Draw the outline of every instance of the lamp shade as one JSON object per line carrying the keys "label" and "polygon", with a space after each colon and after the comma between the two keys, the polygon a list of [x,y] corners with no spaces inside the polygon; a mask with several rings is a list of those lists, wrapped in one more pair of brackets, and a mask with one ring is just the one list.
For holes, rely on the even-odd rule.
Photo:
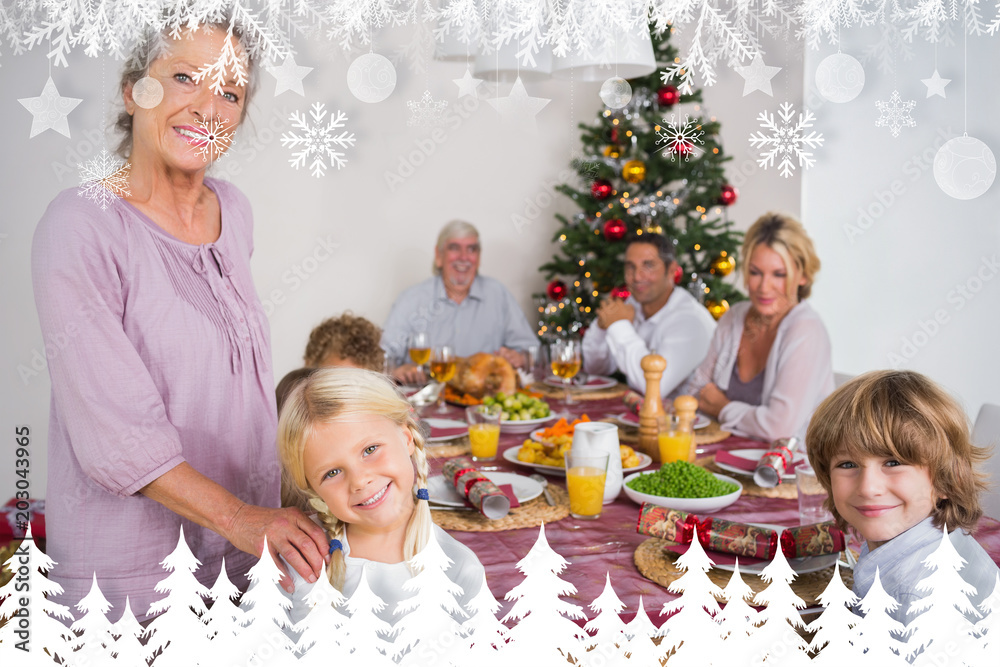
{"label": "lamp shade", "polygon": [[521,47],[520,43],[513,41],[499,48],[499,50],[489,54],[476,55],[473,72],[474,76],[488,81],[501,82],[513,82],[520,76],[523,82],[537,81],[549,78],[552,72],[553,60],[551,47],[544,45],[534,57],[535,65],[526,65],[518,58],[517,53]]}
{"label": "lamp shade", "polygon": [[563,79],[573,79],[579,81],[602,81],[614,76],[627,79],[645,76],[655,71],[656,66],[651,39],[647,28],[644,24],[628,33],[616,26],[608,26],[611,33],[596,36],[591,41],[589,47],[556,59],[552,71],[552,77]]}

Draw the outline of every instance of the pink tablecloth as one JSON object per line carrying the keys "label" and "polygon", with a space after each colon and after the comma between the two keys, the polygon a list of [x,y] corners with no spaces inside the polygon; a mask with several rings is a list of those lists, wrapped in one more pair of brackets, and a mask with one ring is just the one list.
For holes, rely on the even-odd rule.
{"label": "pink tablecloth", "polygon": [[[599,596],[605,586],[605,576],[609,571],[615,591],[626,607],[621,616],[627,621],[637,608],[640,594],[653,619],[665,602],[675,597],[664,588],[640,575],[633,561],[633,552],[647,537],[636,532],[639,507],[622,493],[615,502],[605,506],[601,518],[591,521],[579,520],[569,517],[545,527],[547,542],[570,563],[561,577],[577,587],[577,594],[566,597],[584,606]],[[493,593],[503,604],[502,613],[508,612],[513,603],[504,601],[503,596],[524,578],[514,565],[528,553],[538,536],[537,527],[507,531],[486,533],[452,532],[455,537],[475,551],[486,569],[488,583]],[[734,504],[715,515],[720,517],[743,522],[761,522],[789,526],[798,525],[797,501],[743,496]],[[974,536],[1000,565],[1000,521],[983,518]],[[585,412],[593,419],[621,413],[624,408],[619,400],[585,401],[571,409],[578,415]],[[705,453],[726,449],[761,447],[760,441],[732,437],[722,442],[704,447]],[[506,434],[501,437],[500,450],[519,446],[527,436]],[[534,470],[509,464],[498,456],[495,466],[501,470],[529,475]],[[432,475],[440,471],[443,459],[432,459]],[[565,485],[564,477],[548,476],[550,484]],[[551,401],[554,411],[563,409],[561,402]],[[461,418],[457,409],[451,417]]]}

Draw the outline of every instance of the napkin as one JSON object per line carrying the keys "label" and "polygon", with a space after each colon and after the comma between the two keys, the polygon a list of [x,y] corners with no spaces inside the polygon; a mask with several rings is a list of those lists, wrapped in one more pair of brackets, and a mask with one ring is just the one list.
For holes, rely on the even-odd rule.
{"label": "napkin", "polygon": [[429,437],[434,438],[442,438],[446,437],[451,438],[462,436],[468,432],[468,427],[465,426],[461,427],[441,428],[431,427]]}
{"label": "napkin", "polygon": [[508,514],[511,506],[511,500],[502,490],[485,475],[476,468],[474,463],[470,457],[457,457],[446,462],[442,468],[442,475],[454,487],[458,494],[466,498],[469,503],[489,519],[494,520],[504,517]]}
{"label": "napkin", "polygon": [[[738,456],[726,451],[718,451],[715,456],[716,462],[721,463],[749,472],[754,472],[759,464],[759,460],[753,460]],[[804,463],[801,459],[792,463],[792,465],[786,468],[786,472],[792,470]]]}

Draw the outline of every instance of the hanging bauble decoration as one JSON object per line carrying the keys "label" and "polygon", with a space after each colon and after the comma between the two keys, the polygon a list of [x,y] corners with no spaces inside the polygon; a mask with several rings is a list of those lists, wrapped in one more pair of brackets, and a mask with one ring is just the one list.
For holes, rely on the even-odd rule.
{"label": "hanging bauble decoration", "polygon": [[622,176],[627,182],[634,184],[638,183],[644,180],[646,173],[646,166],[641,160],[630,160],[623,165]]}
{"label": "hanging bauble decoration", "polygon": [[668,107],[672,106],[678,102],[680,98],[680,92],[673,86],[668,85],[657,89],[657,101],[660,107]]}
{"label": "hanging bauble decoration", "polygon": [[591,189],[591,193],[594,198],[598,200],[603,200],[612,195],[613,191],[612,183],[605,179],[596,179],[592,184]]}
{"label": "hanging bauble decoration", "polygon": [[552,280],[547,287],[547,294],[549,298],[555,301],[561,301],[567,294],[567,286],[562,280]]}
{"label": "hanging bauble decoration", "polygon": [[600,97],[607,107],[614,109],[620,109],[628,104],[632,96],[632,89],[630,84],[624,79],[620,77],[613,77],[606,80],[602,86],[599,93]]}
{"label": "hanging bauble decoration", "polygon": [[618,241],[625,237],[627,230],[626,224],[621,219],[611,219],[604,224],[603,231],[605,237],[607,241],[612,242]]}
{"label": "hanging bauble decoration", "polygon": [[679,285],[683,277],[683,269],[678,265],[675,269],[673,279],[674,285]]}
{"label": "hanging bauble decoration", "polygon": [[613,143],[617,143],[619,139],[619,129],[616,127],[612,127],[610,131],[610,141]]}
{"label": "hanging bauble decoration", "polygon": [[739,194],[737,188],[727,184],[722,186],[719,203],[723,205],[730,206],[736,202]]}
{"label": "hanging bauble decoration", "polygon": [[610,158],[614,159],[618,159],[621,154],[621,149],[618,145],[610,144],[603,149],[603,155]]}
{"label": "hanging bauble decoration", "polygon": [[729,255],[726,251],[722,251],[719,256],[712,261],[710,272],[715,275],[723,276],[728,276],[735,269],[735,261],[733,257]]}
{"label": "hanging bauble decoration", "polygon": [[623,299],[621,300],[627,299],[630,295],[630,291],[624,286],[615,286],[610,292],[610,296],[614,298]]}
{"label": "hanging bauble decoration", "polygon": [[699,303],[704,303],[707,286],[703,279],[696,273],[692,273],[690,276],[690,280],[686,287],[687,291],[699,301]]}
{"label": "hanging bauble decoration", "polygon": [[694,152],[694,146],[692,143],[685,141],[678,141],[673,148],[673,152],[678,156],[688,159],[687,157]]}
{"label": "hanging bauble decoration", "polygon": [[729,303],[724,299],[717,301],[713,299],[705,300],[705,306],[709,311],[715,320],[719,320],[729,309]]}

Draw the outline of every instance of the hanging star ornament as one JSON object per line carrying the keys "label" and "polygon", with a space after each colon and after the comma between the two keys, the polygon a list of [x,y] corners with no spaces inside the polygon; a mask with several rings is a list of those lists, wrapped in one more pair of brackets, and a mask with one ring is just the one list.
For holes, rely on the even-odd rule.
{"label": "hanging star ornament", "polygon": [[938,71],[936,68],[931,78],[921,80],[927,87],[927,98],[936,95],[946,99],[945,88],[952,79],[945,79],[940,76]]}
{"label": "hanging star ornament", "polygon": [[766,66],[760,54],[757,54],[749,66],[736,67],[733,69],[745,79],[745,83],[743,92],[743,96],[746,96],[752,92],[759,90],[773,97],[771,79],[783,68]]}
{"label": "hanging star ornament", "polygon": [[277,81],[274,95],[277,96],[286,91],[290,90],[304,97],[303,79],[314,68],[297,65],[293,55],[289,54],[280,65],[266,67],[267,71],[275,77]]}
{"label": "hanging star ornament", "polygon": [[458,97],[461,98],[468,96],[478,98],[477,89],[479,85],[483,82],[483,79],[474,78],[470,70],[468,68],[463,77],[459,79],[453,79],[453,82],[459,87]]}
{"label": "hanging star ornament", "polygon": [[534,124],[536,115],[551,101],[550,99],[533,97],[529,97],[520,77],[518,77],[513,85],[510,94],[506,97],[487,100],[497,111],[505,121],[518,120],[524,120]]}
{"label": "hanging star ornament", "polygon": [[915,127],[916,122],[909,114],[915,106],[915,101],[911,100],[903,102],[898,90],[893,90],[889,102],[877,101],[876,105],[879,110],[880,115],[876,122],[876,127],[889,127],[892,137],[898,137],[902,127]]}
{"label": "hanging star ornament", "polygon": [[29,138],[33,138],[45,130],[52,129],[70,139],[68,115],[83,99],[64,97],[60,96],[51,77],[49,77],[39,97],[18,99],[19,103],[31,112],[33,117]]}

